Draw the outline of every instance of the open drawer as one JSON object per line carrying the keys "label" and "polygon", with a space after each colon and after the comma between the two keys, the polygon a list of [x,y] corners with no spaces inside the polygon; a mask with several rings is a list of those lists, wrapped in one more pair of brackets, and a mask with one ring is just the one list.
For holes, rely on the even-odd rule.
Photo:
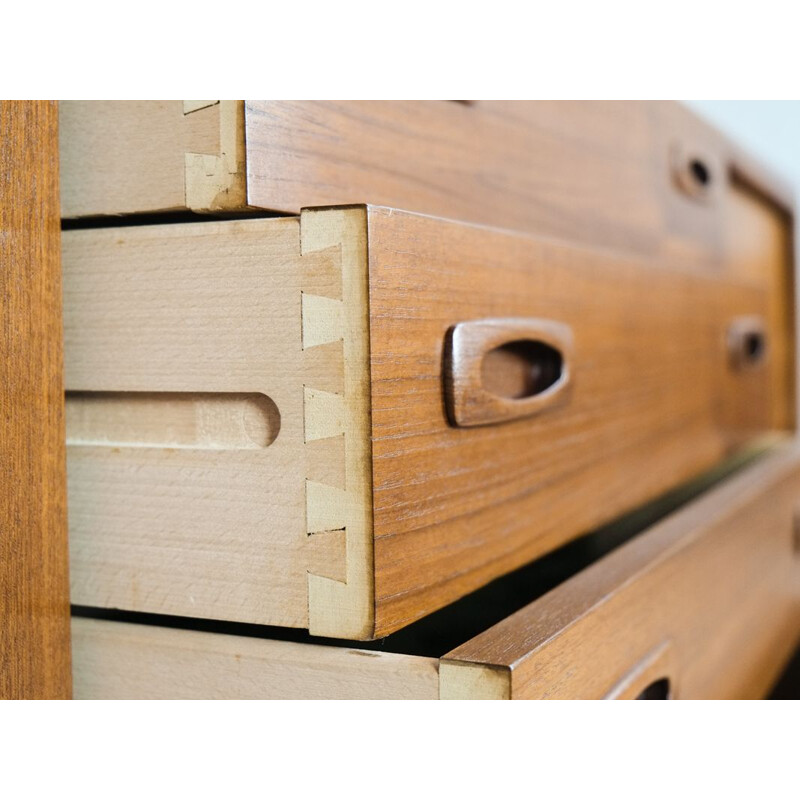
{"label": "open drawer", "polygon": [[731,217],[730,201],[742,172],[781,206],[791,206],[791,191],[772,176],[767,177],[725,138],[679,103],[656,102],[372,101],[61,101],[60,110],[61,209],[64,219],[171,212],[234,213],[263,209],[296,215],[303,207],[360,202],[410,209],[422,213],[561,238],[581,244],[699,264],[712,271],[724,254],[724,228]]}
{"label": "open drawer", "polygon": [[304,628],[319,635],[366,639],[384,636],[702,472],[744,442],[773,427],[772,406],[785,400],[771,377],[786,367],[771,354],[790,351],[791,319],[774,316],[759,274],[697,274],[678,266],[381,208],[305,210],[300,217],[70,230],[63,237],[70,538],[73,603],[87,606]]}
{"label": "open drawer", "polygon": [[439,659],[433,644],[425,655],[398,652],[396,635],[366,651],[352,645],[335,646],[263,639],[257,631],[241,636],[84,618],[73,619],[73,652],[76,698],[598,698],[758,698],[768,691],[796,644],[800,630],[800,549],[796,521],[800,506],[800,449],[794,444],[761,458],[514,614]]}

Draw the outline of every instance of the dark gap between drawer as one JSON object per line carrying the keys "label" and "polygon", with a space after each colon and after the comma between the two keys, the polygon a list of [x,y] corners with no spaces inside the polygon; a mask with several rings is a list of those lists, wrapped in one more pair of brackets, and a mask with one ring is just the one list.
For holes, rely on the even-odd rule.
{"label": "dark gap between drawer", "polygon": [[800,699],[800,648],[798,648],[791,657],[788,663],[781,674],[776,681],[767,699],[784,700],[796,700]]}
{"label": "dark gap between drawer", "polygon": [[189,211],[160,212],[122,215],[118,216],[109,215],[74,218],[65,218],[61,220],[61,227],[62,231],[66,230],[178,224],[261,218],[297,217],[297,214],[277,212],[260,209],[248,209],[242,211],[202,214]]}
{"label": "dark gap between drawer", "polygon": [[471,594],[389,636],[371,642],[355,641],[311,636],[306,630],[279,627],[75,606],[71,608],[74,616],[155,625],[165,627],[260,638],[438,658],[486,630],[540,597],[660,520],[765,453],[764,445],[750,448],[730,458],[710,471],[643,506],[527,565],[494,581]]}

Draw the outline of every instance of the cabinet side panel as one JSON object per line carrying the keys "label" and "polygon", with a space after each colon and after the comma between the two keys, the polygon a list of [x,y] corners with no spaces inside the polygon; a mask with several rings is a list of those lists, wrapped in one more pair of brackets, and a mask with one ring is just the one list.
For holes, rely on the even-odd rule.
{"label": "cabinet side panel", "polygon": [[53,102],[0,102],[0,699],[67,699],[71,693],[63,397],[61,283],[58,193],[57,108]]}

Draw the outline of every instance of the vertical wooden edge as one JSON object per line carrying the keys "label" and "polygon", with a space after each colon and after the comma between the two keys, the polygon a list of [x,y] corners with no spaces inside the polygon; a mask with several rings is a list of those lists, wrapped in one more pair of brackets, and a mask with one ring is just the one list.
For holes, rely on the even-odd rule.
{"label": "vertical wooden edge", "polygon": [[439,666],[439,684],[440,700],[507,700],[512,698],[511,676],[513,671],[507,667],[442,659]]}
{"label": "vertical wooden edge", "polygon": [[787,223],[787,268],[789,272],[787,279],[791,288],[791,296],[789,300],[791,307],[791,330],[787,332],[791,348],[790,362],[794,367],[792,386],[795,395],[790,400],[793,418],[787,421],[793,431],[797,429],[797,422],[800,418],[800,372],[797,368],[796,350],[797,334],[797,321],[800,315],[800,283],[797,279],[797,266],[800,261],[800,242],[796,230],[796,214],[797,198],[793,186],[760,161],[737,146],[728,144],[727,160],[729,179],[754,192],[785,216]]}
{"label": "vertical wooden edge", "polygon": [[219,116],[220,138],[220,153],[185,153],[185,202],[188,209],[199,212],[240,210],[247,206],[244,101],[223,100],[215,104],[210,101],[197,101],[203,104],[188,113],[203,111],[213,105]]}
{"label": "vertical wooden edge", "polygon": [[[309,630],[314,635],[360,639],[372,639],[375,627],[372,498],[372,463],[371,440],[367,235],[367,210],[363,207],[302,210],[301,215],[301,255],[327,250],[339,251],[342,275],[342,305],[337,309],[329,303],[309,303],[304,295],[303,339],[319,343],[319,330],[339,331],[342,339],[344,370],[344,399],[334,405],[344,436],[345,466],[345,489],[327,487],[329,491],[321,491],[319,485],[307,486],[307,515],[309,520],[324,517],[314,505],[316,497],[328,497],[333,492],[340,494],[346,550],[346,582],[308,573]],[[319,430],[319,403],[305,407],[307,430]],[[332,322],[317,317],[326,312],[338,317]],[[306,398],[313,396],[314,386],[305,387]],[[315,332],[313,338],[306,335],[311,329]],[[338,424],[331,433],[340,431]]]}
{"label": "vertical wooden edge", "polygon": [[0,101],[0,352],[0,538],[0,699],[70,699],[72,692],[67,532],[59,182],[58,109],[56,101]]}

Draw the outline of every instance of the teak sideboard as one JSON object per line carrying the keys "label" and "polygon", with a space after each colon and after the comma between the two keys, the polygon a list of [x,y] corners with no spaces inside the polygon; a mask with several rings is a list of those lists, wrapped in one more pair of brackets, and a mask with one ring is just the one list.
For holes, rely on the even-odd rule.
{"label": "teak sideboard", "polygon": [[655,102],[499,102],[76,101],[59,104],[64,373],[74,693],[80,698],[648,698],[761,697],[769,692],[800,638],[800,451],[797,444],[793,189],[680,104]]}

